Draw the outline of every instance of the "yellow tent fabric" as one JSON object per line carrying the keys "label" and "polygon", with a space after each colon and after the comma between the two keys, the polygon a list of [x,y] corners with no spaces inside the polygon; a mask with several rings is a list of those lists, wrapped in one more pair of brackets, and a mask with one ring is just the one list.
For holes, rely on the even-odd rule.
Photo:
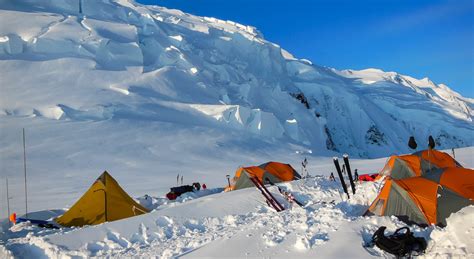
{"label": "yellow tent fabric", "polygon": [[70,227],[75,226],[94,225],[102,223],[131,217],[149,212],[148,210],[136,202],[122,189],[114,178],[106,171],[94,182],[94,183],[89,189],[68,211],[58,218],[57,217],[56,222],[63,226]]}

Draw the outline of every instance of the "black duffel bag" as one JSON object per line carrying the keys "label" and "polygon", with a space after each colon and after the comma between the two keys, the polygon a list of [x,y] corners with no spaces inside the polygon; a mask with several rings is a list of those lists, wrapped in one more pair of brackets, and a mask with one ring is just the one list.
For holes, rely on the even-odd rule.
{"label": "black duffel bag", "polygon": [[408,227],[403,227],[396,230],[393,235],[386,236],[384,234],[386,227],[382,226],[376,231],[372,237],[372,243],[376,245],[379,248],[385,251],[398,257],[411,256],[413,252],[416,252],[418,255],[424,253],[427,247],[427,241],[422,237],[415,237]]}

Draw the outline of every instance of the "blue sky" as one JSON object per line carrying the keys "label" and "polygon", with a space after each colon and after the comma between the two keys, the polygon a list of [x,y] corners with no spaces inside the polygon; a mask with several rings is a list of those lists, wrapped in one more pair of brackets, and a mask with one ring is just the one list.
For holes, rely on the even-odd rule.
{"label": "blue sky", "polygon": [[362,69],[371,67],[397,72],[419,78],[428,77],[437,83],[445,83],[466,97],[474,97],[474,0],[441,1],[407,0],[363,0],[359,1],[325,0],[241,0],[237,1],[215,0],[138,0],[138,2],[178,9],[195,15],[215,17],[257,27],[264,35],[266,39],[278,44],[297,57],[308,59],[319,65],[333,67],[339,69]]}

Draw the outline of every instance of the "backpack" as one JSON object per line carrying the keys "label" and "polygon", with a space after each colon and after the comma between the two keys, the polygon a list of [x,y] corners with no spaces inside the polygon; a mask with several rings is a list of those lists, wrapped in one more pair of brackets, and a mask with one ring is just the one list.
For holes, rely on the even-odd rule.
{"label": "backpack", "polygon": [[398,229],[391,235],[385,236],[384,232],[386,228],[385,226],[382,226],[373,234],[372,239],[372,243],[376,245],[379,248],[385,251],[398,257],[411,256],[412,252],[417,252],[417,254],[423,254],[427,247],[427,241],[422,237],[415,237],[408,227],[403,227]]}

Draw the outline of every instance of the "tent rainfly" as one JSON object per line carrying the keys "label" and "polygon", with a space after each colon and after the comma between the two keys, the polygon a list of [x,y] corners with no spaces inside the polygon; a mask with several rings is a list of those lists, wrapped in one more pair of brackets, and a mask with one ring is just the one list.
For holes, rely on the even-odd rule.
{"label": "tent rainfly", "polygon": [[76,203],[66,212],[55,220],[60,225],[67,227],[80,227],[86,225],[94,225],[110,221],[113,221],[135,216],[149,212],[149,211],[134,200],[122,189],[114,178],[106,171],[92,184],[92,185]]}
{"label": "tent rainfly", "polygon": [[466,206],[474,205],[474,170],[464,168],[452,158],[448,154],[434,150],[425,150],[411,155],[395,156],[390,158],[381,173],[386,179],[385,184],[374,201],[364,215],[395,216],[407,222],[422,225],[429,225],[434,224],[445,227],[447,217]]}
{"label": "tent rainfly", "polygon": [[402,179],[417,176],[421,176],[432,170],[450,167],[455,167],[462,168],[462,166],[453,158],[448,154],[440,151],[430,149],[432,150],[424,150],[408,155],[397,155],[391,156],[384,167],[379,174],[380,177],[385,176],[389,176],[393,179]]}
{"label": "tent rainfly", "polygon": [[233,184],[229,187],[226,188],[226,191],[242,189],[243,188],[253,187],[254,185],[249,177],[256,176],[263,184],[267,178],[274,183],[296,180],[302,177],[290,166],[292,165],[276,162],[268,162],[257,166],[241,167],[237,170],[233,179]]}

